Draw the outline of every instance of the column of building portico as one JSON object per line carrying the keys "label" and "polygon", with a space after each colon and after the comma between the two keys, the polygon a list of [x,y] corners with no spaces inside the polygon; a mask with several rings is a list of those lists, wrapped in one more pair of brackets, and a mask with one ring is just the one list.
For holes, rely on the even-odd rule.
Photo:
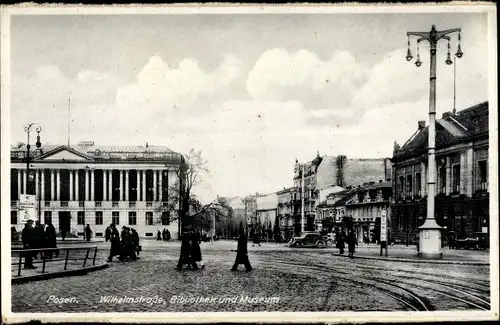
{"label": "column of building portico", "polygon": [[465,191],[466,189],[464,185],[465,185],[465,180],[466,160],[466,151],[462,151],[460,154],[460,178],[459,193],[461,194],[465,194]]}
{"label": "column of building portico", "polygon": [[142,188],[142,195],[141,197],[142,201],[146,201],[146,170],[142,169],[144,170],[141,170]]}
{"label": "column of building portico", "polygon": [[124,185],[123,178],[123,170],[120,170],[119,173],[120,180],[119,183],[119,201],[123,201],[123,193],[124,193],[123,189]]}
{"label": "column of building portico", "polygon": [[125,172],[125,201],[129,201],[129,190],[130,186],[129,179],[129,172],[128,168]]}
{"label": "column of building portico", "polygon": [[161,168],[159,171],[159,195],[158,200],[161,202],[163,198],[163,189],[162,185],[163,175],[163,171]]}
{"label": "column of building portico", "polygon": [[46,170],[42,169],[39,171],[42,173],[41,176],[41,200],[45,200],[45,171]]}
{"label": "column of building portico", "polygon": [[90,199],[91,201],[95,201],[95,170],[91,170],[90,173],[90,193],[91,191]]}
{"label": "column of building portico", "polygon": [[79,169],[76,169],[75,172],[75,201],[79,201]]}
{"label": "column of building portico", "polygon": [[109,170],[108,183],[108,198],[111,202],[113,199],[113,195],[112,197],[113,189],[113,183],[112,174],[113,170]]}
{"label": "column of building portico", "polygon": [[85,170],[84,178],[85,186],[85,194],[84,199],[85,201],[89,201],[89,182],[88,180],[89,176],[89,172],[86,168]]}
{"label": "column of building portico", "polygon": [[153,170],[153,201],[156,201],[157,199],[157,170]]}
{"label": "column of building portico", "polygon": [[25,170],[23,170],[23,194],[27,194],[27,171]]}
{"label": "column of building portico", "polygon": [[73,199],[73,176],[74,170],[70,169],[69,172],[69,201],[72,201]]}
{"label": "column of building portico", "polygon": [[56,177],[57,191],[57,195],[56,200],[60,200],[61,196],[60,194],[61,188],[60,170],[61,169],[57,169],[56,172]]}
{"label": "column of building portico", "polygon": [[102,184],[103,182],[103,196],[102,200],[105,201],[107,201],[107,170],[105,169],[102,170],[103,179]]}
{"label": "column of building portico", "polygon": [[449,196],[452,190],[451,173],[451,159],[448,155],[448,157],[446,157],[446,187],[445,191],[446,190],[445,194]]}
{"label": "column of building portico", "polygon": [[467,150],[466,155],[467,167],[465,173],[465,178],[466,183],[465,185],[467,197],[471,197],[473,192],[473,172],[474,168],[473,163],[473,149],[471,148]]}
{"label": "column of building portico", "polygon": [[55,201],[55,172],[52,168],[50,171],[51,175],[50,180],[51,178],[51,201]]}

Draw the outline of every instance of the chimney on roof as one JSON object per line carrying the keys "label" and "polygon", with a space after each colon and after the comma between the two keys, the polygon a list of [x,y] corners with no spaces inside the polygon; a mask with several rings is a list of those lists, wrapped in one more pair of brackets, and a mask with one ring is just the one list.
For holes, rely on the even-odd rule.
{"label": "chimney on roof", "polygon": [[420,121],[418,121],[418,130],[421,130],[425,128],[426,122],[422,120]]}
{"label": "chimney on roof", "polygon": [[147,141],[145,147],[148,148],[148,143]]}
{"label": "chimney on roof", "polygon": [[444,112],[442,115],[442,119],[444,119],[448,117],[450,117],[454,115],[452,112]]}

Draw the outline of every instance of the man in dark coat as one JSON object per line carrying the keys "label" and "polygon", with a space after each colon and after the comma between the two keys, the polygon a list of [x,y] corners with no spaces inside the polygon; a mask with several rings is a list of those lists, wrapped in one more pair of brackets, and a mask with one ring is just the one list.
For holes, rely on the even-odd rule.
{"label": "man in dark coat", "polygon": [[351,229],[346,239],[346,241],[348,245],[349,255],[347,255],[351,258],[355,257],[353,256],[355,251],[355,246],[359,244],[358,243],[355,235],[353,230]]}
{"label": "man in dark coat", "polygon": [[182,270],[183,266],[186,264],[196,270],[198,269],[198,267],[192,256],[192,248],[191,246],[192,236],[190,232],[184,232],[181,237],[182,242],[181,243],[181,249],[180,256],[178,264],[176,268],[178,270]]}
{"label": "man in dark coat", "polygon": [[90,227],[88,223],[87,226],[85,228],[85,236],[87,241],[91,241],[92,231]]}
{"label": "man in dark coat", "polygon": [[339,254],[344,254],[345,244],[345,233],[342,231],[340,231],[337,237],[337,248],[339,248]]}
{"label": "man in dark coat", "polygon": [[171,239],[171,235],[168,229],[166,229],[166,241],[169,241]]}
{"label": "man in dark coat", "polygon": [[134,228],[131,228],[131,236],[133,243],[134,250],[137,254],[137,258],[139,258],[139,253],[141,249],[140,245],[139,236],[137,232]]}
{"label": "man in dark coat", "polygon": [[252,269],[251,265],[249,261],[247,247],[247,237],[244,231],[243,227],[241,227],[239,231],[239,236],[237,248],[237,253],[236,257],[235,262],[231,270],[232,271],[236,271],[238,267],[240,264],[244,264],[247,272],[251,271]]}
{"label": "man in dark coat", "polygon": [[49,223],[46,228],[45,233],[45,237],[46,247],[51,249],[46,251],[46,253],[48,258],[52,258],[52,254],[55,253],[55,255],[56,259],[59,255],[59,251],[55,248],[57,248],[56,231],[54,226],[50,223]]}
{"label": "man in dark coat", "polygon": [[116,228],[114,223],[113,222],[110,226],[110,240],[111,244],[110,255],[106,261],[111,262],[113,257],[120,254],[120,235],[117,229]]}
{"label": "man in dark coat", "polygon": [[[33,225],[33,219],[32,221],[31,219],[26,221],[25,227],[22,231],[22,236],[23,248],[26,249],[32,249],[35,247],[33,247],[35,239],[35,231],[32,225]],[[24,253],[25,259],[25,263],[24,268],[27,269],[33,269],[37,268],[33,265],[33,253],[29,252]]]}
{"label": "man in dark coat", "polygon": [[201,241],[201,236],[199,232],[200,231],[196,231],[192,233],[192,257],[195,262],[200,262],[201,268],[204,269],[205,267],[202,257],[200,245]]}
{"label": "man in dark coat", "polygon": [[162,237],[162,234],[159,229],[157,232],[157,241],[161,241]]}
{"label": "man in dark coat", "polygon": [[[33,248],[35,249],[39,249],[44,248],[45,244],[44,246],[45,233],[43,225],[40,224],[40,222],[36,221],[36,225],[34,229],[34,237]],[[43,253],[44,252],[40,251],[33,254],[36,259],[40,254],[40,258],[43,258]]]}
{"label": "man in dark coat", "polygon": [[110,240],[111,238],[111,228],[112,227],[108,226],[105,231],[105,240],[106,242]]}

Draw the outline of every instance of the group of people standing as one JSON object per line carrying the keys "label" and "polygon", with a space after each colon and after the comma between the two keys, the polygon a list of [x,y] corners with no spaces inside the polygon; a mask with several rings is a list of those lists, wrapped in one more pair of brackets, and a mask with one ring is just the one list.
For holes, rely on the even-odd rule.
{"label": "group of people standing", "polygon": [[346,242],[348,246],[349,257],[354,258],[355,248],[358,244],[358,242],[355,234],[353,229],[352,229],[348,232],[347,236],[343,230],[338,233],[336,246],[339,250],[339,254],[344,254],[345,246]]}
{"label": "group of people standing", "polygon": [[161,240],[165,241],[169,241],[171,238],[171,234],[168,229],[163,229],[163,230],[161,233],[159,229],[157,233],[157,241],[161,241]]}
{"label": "group of people standing", "polygon": [[57,249],[56,232],[55,227],[50,223],[43,225],[37,221],[34,228],[33,225],[34,220],[29,219],[26,223],[21,235],[24,249],[43,249],[47,248],[47,250],[32,252],[25,252],[25,262],[24,269],[33,269],[37,268],[33,264],[33,259],[42,258],[52,258],[54,253],[57,259],[59,252]]}
{"label": "group of people standing", "polygon": [[135,229],[124,226],[122,228],[121,235],[118,230],[113,222],[105,231],[105,238],[106,242],[110,241],[111,245],[110,254],[107,261],[112,263],[113,257],[118,256],[119,261],[133,261],[138,259],[141,248],[138,234]]}
{"label": "group of people standing", "polygon": [[[200,268],[204,269],[205,267],[202,257],[200,244],[201,242],[201,237],[200,232],[192,229],[190,229],[182,234],[181,239],[181,247],[180,256],[176,270],[182,270],[185,264],[196,271]],[[237,248],[236,253],[237,251],[236,259],[231,271],[236,271],[239,265],[243,264],[248,272],[252,270],[252,267],[249,261],[247,247],[247,242],[248,240],[243,228],[240,228]]]}

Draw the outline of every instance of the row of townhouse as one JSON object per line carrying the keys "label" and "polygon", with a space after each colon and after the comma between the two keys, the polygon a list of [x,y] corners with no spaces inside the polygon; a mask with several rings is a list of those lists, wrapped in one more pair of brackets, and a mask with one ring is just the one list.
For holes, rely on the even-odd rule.
{"label": "row of townhouse", "polygon": [[[427,149],[428,129],[423,121],[418,121],[416,131],[402,147],[395,143],[393,158],[359,159],[349,159],[345,156],[317,156],[312,160],[301,164],[296,160],[292,186],[267,195],[256,195],[246,198],[247,225],[265,225],[266,229],[279,230],[283,238],[289,238],[300,234],[304,217],[304,230],[329,232],[341,229],[354,229],[359,241],[378,241],[382,211],[387,213],[391,240],[404,243],[414,243],[418,227],[424,222],[426,213],[427,187]],[[471,235],[475,232],[489,232],[488,127],[488,103],[487,102],[453,113],[446,112],[436,123],[436,158],[437,162],[436,205],[436,220],[446,234],[453,232],[462,237]]]}

